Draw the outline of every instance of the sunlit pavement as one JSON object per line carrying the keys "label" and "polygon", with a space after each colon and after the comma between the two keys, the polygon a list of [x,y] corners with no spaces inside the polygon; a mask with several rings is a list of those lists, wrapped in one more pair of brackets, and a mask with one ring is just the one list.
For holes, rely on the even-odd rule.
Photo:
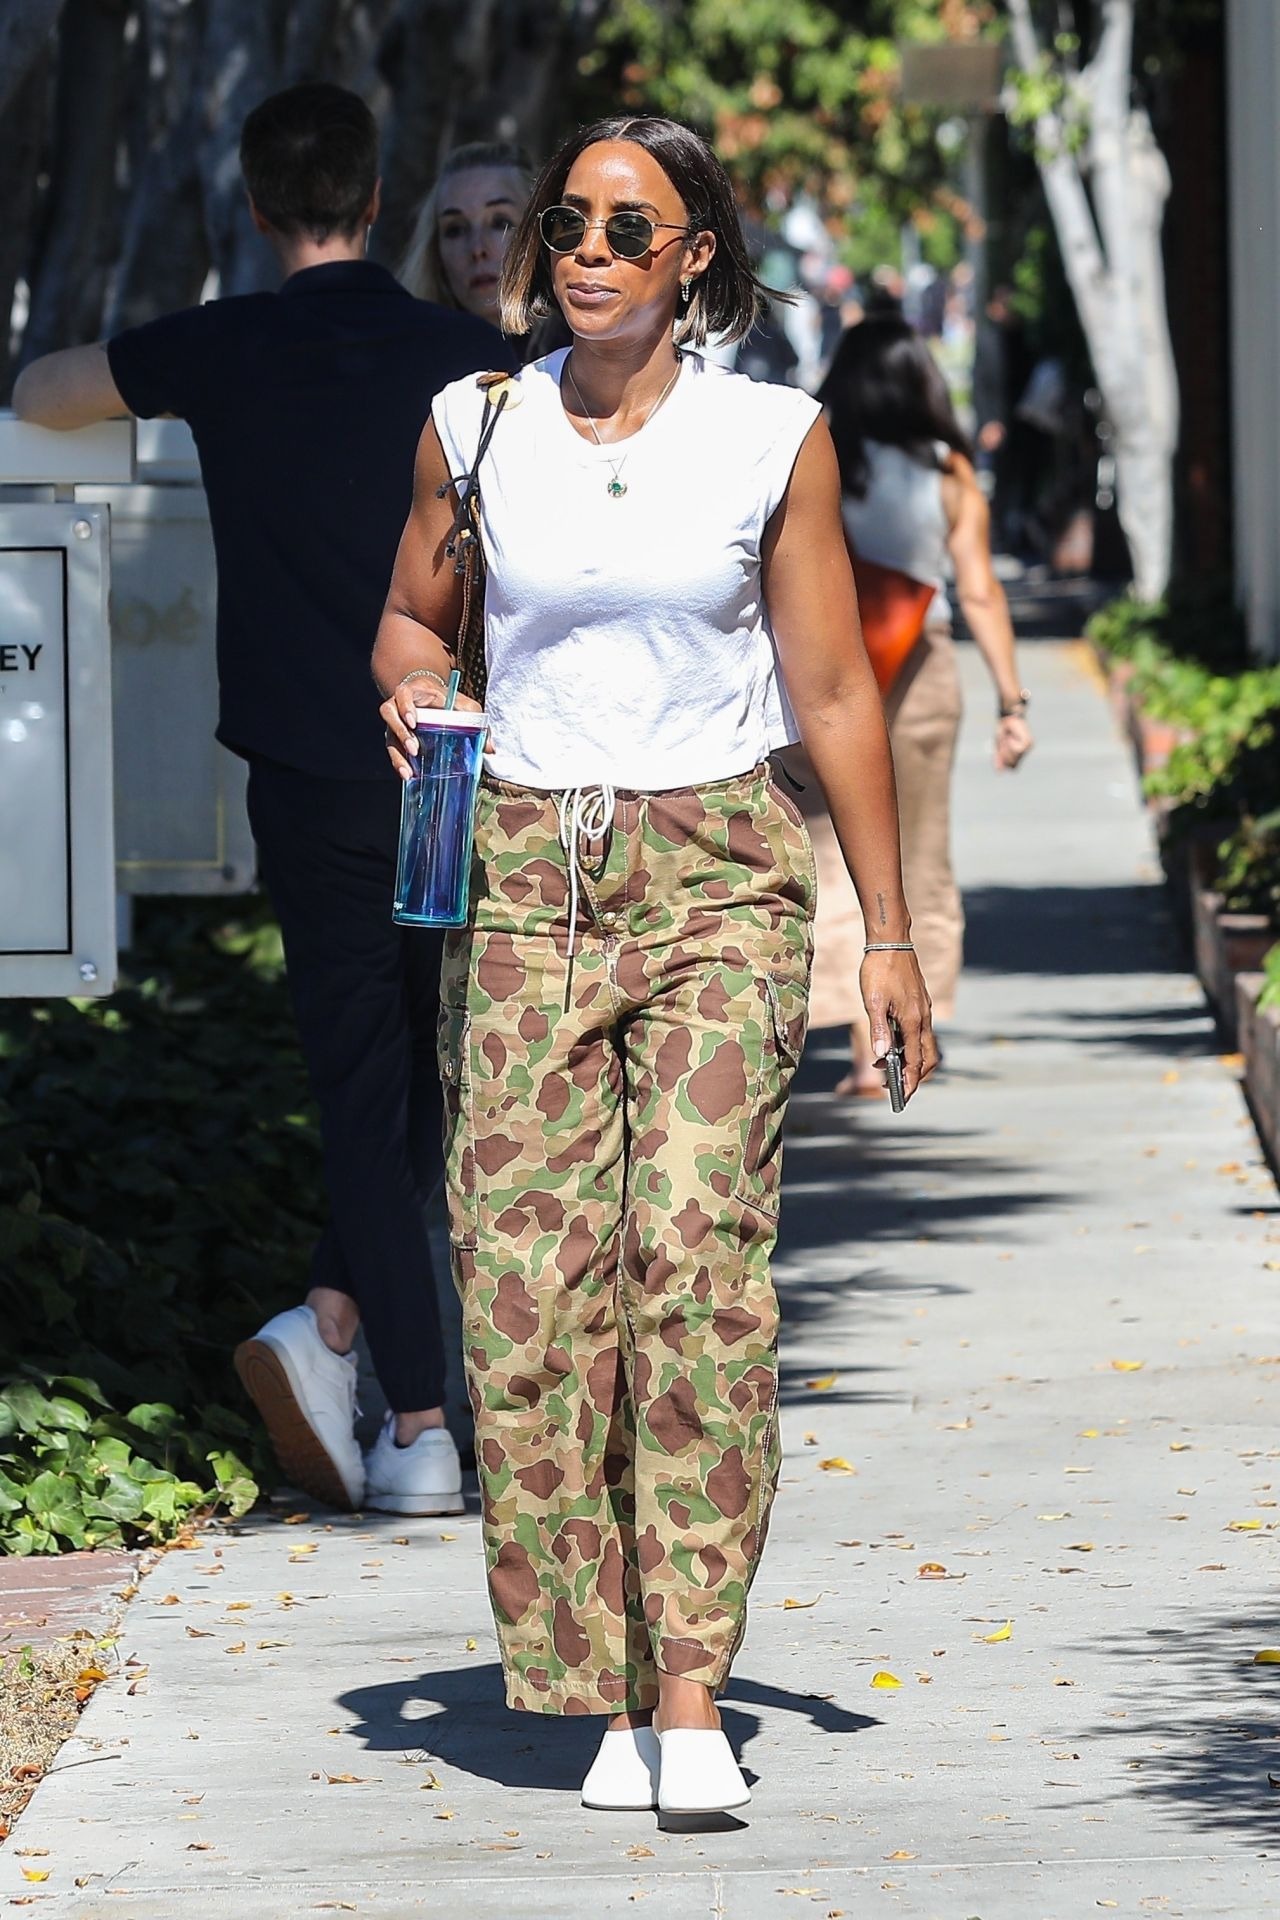
{"label": "sunlit pavement", "polygon": [[969,968],[944,1074],[903,1117],[829,1096],[841,1069],[839,1035],[813,1041],[794,1111],[780,1284],[785,1304],[784,1483],[725,1722],[758,1783],[746,1819],[723,1833],[664,1834],[651,1816],[585,1814],[575,1798],[596,1728],[515,1717],[502,1709],[473,1515],[455,1522],[259,1519],[164,1560],[131,1608],[120,1651],[137,1663],[98,1694],[0,1861],[0,1895],[58,1915],[227,1916],[260,1920],[323,1912],[492,1916],[936,1916],[938,1920],[1081,1920],[1096,1913],[1261,1916],[1278,1900],[1280,1668],[1253,1659],[1280,1639],[1275,1593],[1280,1443],[1280,1212],[1242,1103],[1166,925],[1133,775],[1081,649],[1042,643],[1026,653],[1039,751],[1015,781],[988,771],[989,694],[967,649],[970,705],[956,815],[969,915]]}

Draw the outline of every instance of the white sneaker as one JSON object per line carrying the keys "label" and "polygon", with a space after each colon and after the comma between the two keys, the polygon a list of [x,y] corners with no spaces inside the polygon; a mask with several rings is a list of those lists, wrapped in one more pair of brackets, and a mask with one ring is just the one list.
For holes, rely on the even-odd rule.
{"label": "white sneaker", "polygon": [[607,1729],[603,1737],[599,1751],[584,1781],[581,1793],[582,1805],[597,1810],[650,1810],[656,1807],[660,1758],[659,1738],[650,1726],[630,1729]]}
{"label": "white sneaker", "polygon": [[465,1511],[459,1458],[453,1438],[445,1427],[426,1429],[407,1447],[397,1446],[394,1435],[394,1415],[388,1413],[374,1446],[365,1457],[366,1484],[365,1507],[371,1510],[408,1515],[454,1515]]}
{"label": "white sneaker", "polygon": [[658,1806],[661,1812],[679,1814],[705,1814],[732,1810],[750,1803],[751,1795],[725,1734],[720,1730],[678,1729],[660,1731],[661,1760]]}
{"label": "white sneaker", "polygon": [[236,1349],[233,1360],[240,1380],[261,1415],[280,1466],[290,1481],[324,1503],[344,1511],[360,1508],[365,1486],[364,1464],[355,1434],[357,1364],[355,1354],[336,1355],[320,1337],[314,1311],[305,1305],[282,1312]]}

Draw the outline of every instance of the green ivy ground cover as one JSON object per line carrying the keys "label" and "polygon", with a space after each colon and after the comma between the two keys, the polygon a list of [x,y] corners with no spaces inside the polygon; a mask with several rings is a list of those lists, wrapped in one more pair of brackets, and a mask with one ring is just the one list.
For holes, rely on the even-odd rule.
{"label": "green ivy ground cover", "polygon": [[231,1348],[271,1313],[300,1297],[320,1220],[319,1141],[295,1042],[276,928],[260,901],[183,903],[139,902],[138,938],[121,991],[105,1001],[0,1002],[0,1552],[22,1554],[165,1540],[194,1509],[213,1503],[237,1513],[252,1505],[266,1460],[231,1369]]}

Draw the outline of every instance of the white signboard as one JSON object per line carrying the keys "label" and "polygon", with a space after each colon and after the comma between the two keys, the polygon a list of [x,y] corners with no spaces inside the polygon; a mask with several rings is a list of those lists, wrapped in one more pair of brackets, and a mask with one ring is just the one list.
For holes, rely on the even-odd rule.
{"label": "white signboard", "polygon": [[108,993],[114,985],[116,969],[110,679],[107,615],[107,515],[102,508],[22,504],[0,506],[0,993],[9,997]]}

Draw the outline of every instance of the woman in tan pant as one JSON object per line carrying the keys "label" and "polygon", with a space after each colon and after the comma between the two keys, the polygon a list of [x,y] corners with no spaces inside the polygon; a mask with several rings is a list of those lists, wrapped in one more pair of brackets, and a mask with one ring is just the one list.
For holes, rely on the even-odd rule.
{"label": "woman in tan pant", "polygon": [[[921,965],[939,1023],[952,1017],[962,957],[964,911],[950,862],[950,792],[962,700],[944,580],[953,572],[957,597],[992,679],[998,709],[993,763],[1000,772],[1014,769],[1032,746],[1008,606],[992,564],[988,510],[940,372],[924,342],[904,320],[888,316],[863,322],[845,333],[822,391],[841,468],[845,532],[854,555],[936,589],[922,632],[884,699],[898,784],[904,879]],[[818,895],[810,1017],[812,1027],[849,1026],[853,1069],[837,1086],[842,1094],[882,1095],[884,1075],[875,1067],[865,1013],[848,986],[867,936],[862,915],[816,782],[801,772],[803,806],[816,852]]]}

